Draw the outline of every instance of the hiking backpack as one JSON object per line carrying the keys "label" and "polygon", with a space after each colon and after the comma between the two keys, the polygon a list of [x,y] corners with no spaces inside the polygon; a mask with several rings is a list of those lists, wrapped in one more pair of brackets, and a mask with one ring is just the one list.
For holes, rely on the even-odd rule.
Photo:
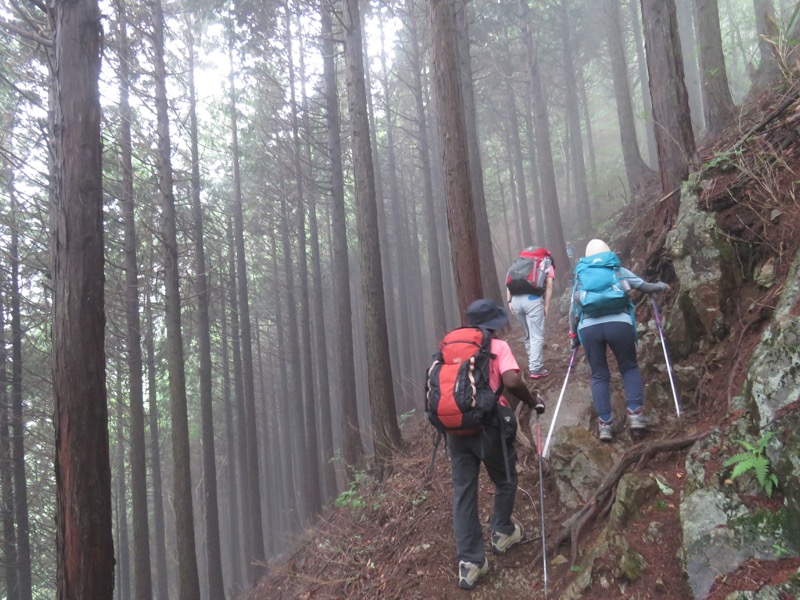
{"label": "hiking backpack", "polygon": [[541,296],[545,293],[546,282],[550,269],[554,264],[552,256],[546,248],[530,247],[523,250],[512,264],[507,273],[506,286],[512,295],[523,295],[527,294]]}
{"label": "hiking backpack", "polygon": [[439,432],[457,435],[474,435],[486,426],[495,414],[497,402],[502,392],[502,382],[496,393],[491,389],[489,381],[490,360],[493,356],[490,351],[492,335],[487,330],[476,327],[462,327],[450,331],[443,339],[427,373],[426,388],[426,412],[429,420]]}
{"label": "hiking backpack", "polygon": [[620,274],[621,263],[617,255],[610,251],[600,253],[579,259],[574,270],[575,278],[573,290],[573,297],[581,314],[591,318],[596,318],[608,315],[627,312],[633,315],[633,304],[630,299],[627,292],[630,287]]}

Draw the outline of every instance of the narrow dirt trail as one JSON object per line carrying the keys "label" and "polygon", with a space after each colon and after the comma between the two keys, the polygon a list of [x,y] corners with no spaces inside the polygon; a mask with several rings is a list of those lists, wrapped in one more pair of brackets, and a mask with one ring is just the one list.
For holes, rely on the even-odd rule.
{"label": "narrow dirt trail", "polygon": [[[568,335],[569,330],[567,316],[560,312],[557,300],[554,296],[545,326],[544,364],[550,371],[550,376],[529,383],[531,387],[539,391],[547,405],[547,409],[541,420],[543,444],[555,416],[557,417],[553,434],[562,427],[579,425],[588,426],[591,407],[591,399],[589,387],[590,371],[583,355],[582,349],[578,349],[557,416],[555,412],[557,404],[567,374],[571,352]],[[527,366],[527,355],[524,347],[522,330],[515,318],[511,315],[511,323],[502,336],[510,345],[521,368]]]}

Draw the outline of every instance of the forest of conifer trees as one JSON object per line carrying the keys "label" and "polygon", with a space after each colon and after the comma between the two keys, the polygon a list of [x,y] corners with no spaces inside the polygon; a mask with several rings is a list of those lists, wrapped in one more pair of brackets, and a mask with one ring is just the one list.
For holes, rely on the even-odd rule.
{"label": "forest of conifer trees", "polygon": [[256,583],[269,559],[290,549],[294,539],[367,468],[379,476],[401,441],[400,425],[423,411],[422,377],[435,344],[475,297],[501,298],[501,277],[520,248],[532,244],[550,247],[557,264],[569,264],[564,245],[583,241],[650,185],[666,198],[657,216],[669,224],[677,214],[675,190],[697,164],[696,141],[719,133],[751,91],[768,86],[790,61],[798,23],[798,3],[785,0],[429,0],[310,2],[231,1],[3,0],[0,4],[0,520],[0,596],[13,600],[87,598],[229,598]]}

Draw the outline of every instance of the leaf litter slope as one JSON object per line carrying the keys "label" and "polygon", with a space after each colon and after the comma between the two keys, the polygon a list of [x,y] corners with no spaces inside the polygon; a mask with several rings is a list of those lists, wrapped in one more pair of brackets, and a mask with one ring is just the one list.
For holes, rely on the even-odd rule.
{"label": "leaf litter slope", "polygon": [[[404,447],[396,451],[391,476],[382,484],[365,476],[348,506],[325,511],[313,529],[304,532],[290,551],[269,563],[268,575],[246,595],[247,600],[284,599],[384,598],[389,599],[463,598],[465,593],[457,588],[455,548],[452,531],[452,491],[449,462],[440,447],[433,474],[428,473],[433,441],[432,429],[422,417],[404,425]],[[800,210],[795,199],[795,173],[800,172],[800,148],[796,133],[800,115],[799,90],[792,88],[787,93],[752,98],[739,123],[699,150],[705,168],[701,175],[701,206],[715,213],[720,228],[732,242],[753,248],[753,260],[773,257],[775,284],[765,289],[746,279],[736,290],[728,320],[730,334],[723,343],[687,357],[681,364],[694,366],[700,374],[696,388],[684,398],[684,431],[679,431],[675,420],[665,419],[643,444],[707,430],[736,417],[727,414],[728,400],[740,390],[749,358],[771,314],[799,242]],[[594,584],[580,596],[589,600],[616,598],[690,598],[678,557],[681,540],[678,505],[682,485],[685,450],[654,454],[642,471],[656,474],[676,493],[645,505],[626,528],[625,539],[650,565],[635,582],[617,581],[612,574],[612,557],[602,557],[595,566]],[[494,487],[482,471],[478,503],[491,570],[471,596],[476,599],[544,598],[540,528],[539,485],[534,425],[527,410],[521,412],[518,446],[519,491],[514,515],[524,528],[527,540],[502,556],[491,555],[487,528]],[[662,248],[649,248],[649,241],[661,235],[652,210],[661,194],[654,181],[650,191],[628,208],[621,221],[629,232],[618,240],[618,249],[635,271],[648,278],[670,281],[674,274],[662,258]],[[716,583],[709,598],[718,600],[735,590],[755,590],[767,582],[779,582],[797,570],[799,560],[751,561]],[[551,377],[537,384],[552,415],[565,374],[569,353],[564,318],[554,310],[548,318],[544,359],[552,370]],[[589,370],[580,364],[572,374],[557,425],[588,423],[589,394],[575,394],[571,388],[588,390]],[[580,573],[579,566],[570,566],[570,539],[548,555],[548,598],[557,598]],[[546,538],[551,545],[573,514],[560,504],[552,473],[546,472],[544,483]],[[606,512],[601,511],[586,523],[577,539],[577,562],[605,523]],[[506,335],[522,365],[525,354],[516,328]],[[649,306],[643,301],[637,307],[639,323],[650,321]],[[625,435],[614,442],[629,449],[633,442]],[[641,364],[664,358],[640,353]],[[543,439],[549,418],[542,422]]]}

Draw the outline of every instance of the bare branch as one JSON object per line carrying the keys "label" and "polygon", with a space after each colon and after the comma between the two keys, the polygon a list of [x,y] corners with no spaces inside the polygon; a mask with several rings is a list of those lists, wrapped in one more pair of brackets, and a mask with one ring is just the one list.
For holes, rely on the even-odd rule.
{"label": "bare branch", "polygon": [[37,34],[23,29],[5,20],[0,19],[0,27],[25,39],[49,48],[53,48],[53,40],[51,39],[45,38]]}

